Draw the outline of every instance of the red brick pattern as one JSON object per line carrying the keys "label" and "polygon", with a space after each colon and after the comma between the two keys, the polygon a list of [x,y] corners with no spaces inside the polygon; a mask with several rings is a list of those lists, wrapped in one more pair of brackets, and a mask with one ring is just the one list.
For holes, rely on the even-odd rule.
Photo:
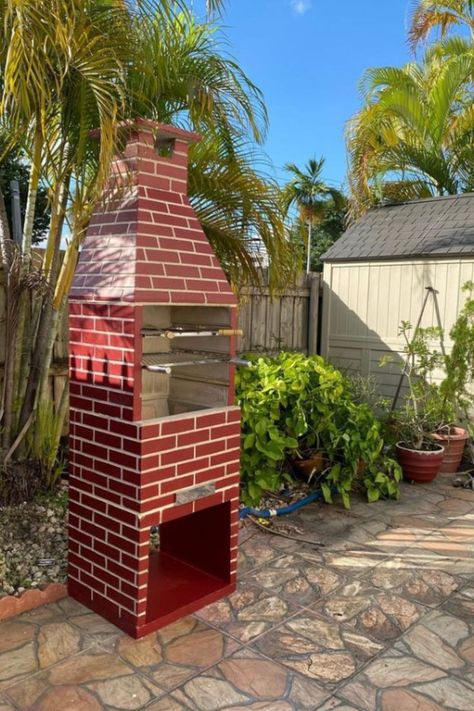
{"label": "red brick pattern", "polygon": [[[76,408],[77,400],[72,395],[71,453],[69,528],[70,551],[69,568],[69,592],[135,635],[145,623],[150,527],[229,500],[233,509],[231,528],[231,583],[235,583],[237,552],[239,485],[240,410],[234,407],[184,417],[176,416],[155,421],[150,424],[131,424],[123,429],[120,421],[106,417],[89,424],[89,411]],[[176,492],[204,483],[214,483],[215,493],[192,502],[176,505]]]}
{"label": "red brick pattern", "polygon": [[[168,304],[183,304],[236,305],[236,300],[217,259],[187,197],[187,164],[189,143],[198,139],[197,135],[146,121],[137,121],[134,128],[130,128],[128,140],[123,156],[115,161],[114,172],[124,186],[117,192],[116,199],[96,211],[91,221],[85,240],[70,297],[94,300],[116,300]],[[161,157],[154,146],[156,134],[172,137],[176,142],[172,157]]]}
{"label": "red brick pattern", "polygon": [[[197,608],[192,601],[154,621],[147,619],[150,527],[167,523],[220,504],[230,502],[230,570],[222,589],[206,596],[206,603],[235,588],[237,549],[239,493],[240,410],[234,406],[233,385],[229,389],[229,406],[146,421],[141,421],[142,347],[143,304],[230,305],[232,326],[236,327],[235,298],[186,197],[188,143],[197,137],[180,130],[140,121],[128,128],[128,139],[123,158],[115,162],[114,171],[127,188],[106,212],[99,210],[93,218],[79,262],[70,299],[70,432],[69,593],[134,636],[139,636]],[[213,492],[183,504],[176,503],[177,492],[212,483]],[[170,158],[160,156],[155,149],[155,135],[174,138],[176,148]],[[230,338],[230,353],[235,352],[235,338]]]}

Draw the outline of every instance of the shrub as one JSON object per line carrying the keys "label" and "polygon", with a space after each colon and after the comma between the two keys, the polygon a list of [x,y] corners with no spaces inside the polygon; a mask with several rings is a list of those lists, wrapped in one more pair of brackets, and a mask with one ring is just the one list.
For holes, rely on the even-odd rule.
{"label": "shrub", "polygon": [[290,477],[285,468],[286,460],[300,451],[310,448],[322,451],[330,462],[322,489],[326,500],[331,502],[331,489],[339,492],[346,507],[350,506],[350,492],[359,484],[366,490],[369,501],[374,501],[381,497],[398,497],[398,482],[402,476],[396,461],[383,456],[384,444],[379,423],[368,405],[353,401],[349,384],[343,374],[318,356],[307,357],[297,353],[282,353],[274,357],[249,355],[250,367],[238,371],[236,382],[237,399],[242,411],[242,458],[241,462],[243,502],[254,504],[258,502],[264,490],[276,490]]}

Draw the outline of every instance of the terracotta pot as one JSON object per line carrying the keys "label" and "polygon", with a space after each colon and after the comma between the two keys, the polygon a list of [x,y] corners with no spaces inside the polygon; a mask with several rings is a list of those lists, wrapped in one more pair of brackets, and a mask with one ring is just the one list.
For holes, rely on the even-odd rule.
{"label": "terracotta pot", "polygon": [[405,442],[398,442],[396,445],[396,453],[397,459],[402,468],[405,479],[419,483],[424,483],[431,482],[440,471],[444,455],[444,447],[440,444],[433,444],[437,448],[433,450],[418,450],[410,448]]}
{"label": "terracotta pot", "polygon": [[466,442],[469,438],[469,435],[465,429],[458,427],[451,427],[449,433],[441,431],[433,434],[433,438],[445,447],[445,452],[440,471],[447,473],[456,473],[459,469],[461,463]]}
{"label": "terracotta pot", "polygon": [[308,478],[312,473],[317,472],[317,473],[321,472],[326,465],[326,461],[322,452],[317,452],[307,459],[295,459],[292,463],[295,470],[306,478]]}

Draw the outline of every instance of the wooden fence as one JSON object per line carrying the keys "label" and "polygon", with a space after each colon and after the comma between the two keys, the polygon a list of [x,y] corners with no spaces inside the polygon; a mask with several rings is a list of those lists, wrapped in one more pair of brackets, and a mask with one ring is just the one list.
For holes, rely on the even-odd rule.
{"label": "wooden fence", "polygon": [[[244,332],[243,337],[238,339],[238,352],[257,351],[272,353],[281,350],[294,350],[315,354],[318,350],[318,339],[319,327],[318,322],[322,279],[320,274],[299,275],[294,284],[279,295],[272,296],[268,287],[243,289],[240,295],[239,326]],[[68,343],[67,320],[66,314],[61,323],[54,349],[54,357],[51,372],[51,396],[57,404],[67,380],[68,365]],[[5,299],[0,277],[0,381],[1,383],[5,348]]]}
{"label": "wooden fence", "polygon": [[268,287],[242,289],[240,296],[239,326],[244,332],[243,337],[238,339],[238,352],[260,351],[272,353],[281,350],[295,350],[307,353],[316,353],[318,349],[318,323],[321,287],[322,282],[320,274],[312,273],[308,275],[303,273],[299,275],[292,286],[287,288],[284,293],[272,297]]}

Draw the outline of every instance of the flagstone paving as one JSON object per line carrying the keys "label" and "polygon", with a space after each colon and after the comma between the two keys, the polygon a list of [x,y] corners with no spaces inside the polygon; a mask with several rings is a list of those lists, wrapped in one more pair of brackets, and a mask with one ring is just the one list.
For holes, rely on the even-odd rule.
{"label": "flagstone paving", "polygon": [[238,588],[233,595],[140,640],[134,640],[69,597],[0,624],[0,711],[113,711],[145,709],[155,711],[474,711],[474,492],[451,487],[452,477],[441,475],[429,486],[402,485],[401,501],[370,504],[356,499],[350,511],[317,503],[273,523],[281,535],[269,534],[249,524],[242,528]]}

